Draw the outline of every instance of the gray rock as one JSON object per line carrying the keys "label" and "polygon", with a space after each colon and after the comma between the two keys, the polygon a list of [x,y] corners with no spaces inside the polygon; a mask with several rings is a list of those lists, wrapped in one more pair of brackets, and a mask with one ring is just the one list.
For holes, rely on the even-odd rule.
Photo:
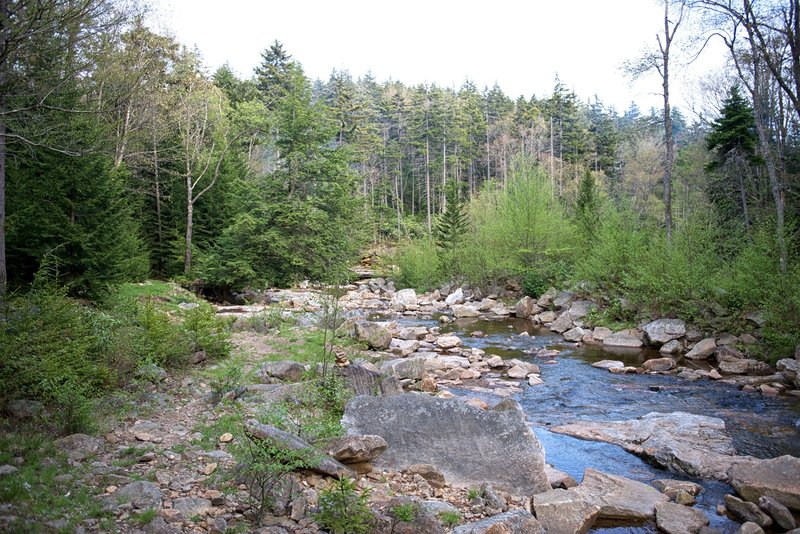
{"label": "gray rock", "polygon": [[331,456],[338,461],[346,464],[351,463],[358,463],[372,461],[383,453],[389,445],[386,442],[381,436],[375,435],[350,435],[332,439],[327,442],[323,449],[325,453]]}
{"label": "gray rock", "polygon": [[727,510],[744,520],[749,522],[753,522],[763,528],[773,524],[772,518],[766,514],[755,504],[751,502],[744,501],[732,495],[725,495],[724,500]]}
{"label": "gray rock", "polygon": [[682,320],[676,319],[659,319],[649,323],[642,328],[649,344],[658,347],[670,341],[679,339],[686,334],[686,329],[685,324]]}
{"label": "gray rock", "polygon": [[537,305],[541,307],[547,307],[551,305],[558,292],[555,288],[551,287],[546,292],[541,295],[537,301]]}
{"label": "gray rock", "polygon": [[583,495],[572,490],[556,489],[533,496],[533,508],[537,518],[548,534],[582,534],[588,531],[599,517],[600,511],[600,506],[585,499]]}
{"label": "gray rock", "polygon": [[743,523],[737,531],[736,534],[764,534],[764,530],[759,526],[755,523],[751,522]]}
{"label": "gray rock", "polygon": [[478,522],[460,526],[452,530],[450,534],[545,534],[546,531],[533,515],[523,510],[514,510],[487,518]]}
{"label": "gray rock", "polygon": [[676,354],[682,351],[683,345],[679,340],[671,340],[662,345],[658,351],[662,354]]}
{"label": "gray rock", "polygon": [[766,323],[766,317],[763,311],[757,311],[749,314],[744,317],[754,325],[759,328],[763,327]]}
{"label": "gray rock", "polygon": [[541,309],[536,303],[536,301],[530,297],[526,296],[521,299],[515,306],[515,315],[519,318],[526,319],[532,315],[539,313]]}
{"label": "gray rock", "polygon": [[654,359],[650,359],[644,362],[642,366],[645,370],[653,372],[661,372],[668,371],[676,367],[676,362],[671,358],[656,358]]}
{"label": "gray rock", "polygon": [[384,377],[378,372],[366,368],[360,365],[350,365],[345,367],[337,368],[336,372],[344,381],[349,388],[357,395],[389,395],[402,393],[402,388],[397,379],[393,377]]}
{"label": "gray rock", "polygon": [[538,320],[538,322],[543,324],[552,322],[556,320],[557,316],[556,312],[547,310],[549,311],[544,311],[535,316]]}
{"label": "gray rock", "polygon": [[624,363],[620,361],[614,360],[601,360],[596,362],[592,363],[592,366],[597,368],[606,369],[618,368],[621,369],[625,367]]}
{"label": "gray rock", "polygon": [[738,463],[732,466],[727,473],[731,484],[740,496],[746,500],[755,503],[764,495],[774,498],[790,509],[796,512],[800,511],[800,459],[787,455],[772,459]]}
{"label": "gray rock", "polygon": [[3,464],[5,465],[0,465],[0,477],[2,477],[14,474],[18,472],[18,468],[14,466],[7,464]]}
{"label": "gray rock", "polygon": [[776,365],[779,372],[785,376],[788,381],[792,383],[797,387],[800,387],[800,362],[796,359],[787,359],[789,358],[779,360]]}
{"label": "gray rock", "polygon": [[564,312],[554,321],[551,323],[550,330],[558,333],[562,333],[571,329],[574,327],[574,324],[571,317],[569,312]]}
{"label": "gray rock", "polygon": [[572,342],[578,342],[582,340],[583,336],[587,334],[587,331],[580,327],[575,327],[563,333],[565,340]]}
{"label": "gray rock", "polygon": [[113,494],[113,498],[118,502],[125,503],[130,503],[134,508],[141,509],[160,509],[164,498],[164,495],[158,485],[152,482],[144,481],[135,481],[121,488]]}
{"label": "gray rock", "polygon": [[404,469],[404,472],[411,475],[418,474],[431,484],[431,486],[438,488],[444,487],[446,483],[446,479],[444,475],[436,466],[429,464],[413,464]]}
{"label": "gray rock", "polygon": [[347,403],[342,422],[351,434],[380,434],[389,444],[388,450],[376,461],[376,466],[400,469],[417,463],[426,463],[436,465],[452,484],[475,485],[486,482],[501,490],[517,495],[530,495],[549,489],[541,445],[528,425],[522,412],[517,410],[485,411],[467,405],[456,399],[449,400],[418,393],[409,393],[390,397],[355,397]]}
{"label": "gray rock", "polygon": [[577,320],[585,318],[590,312],[597,309],[599,307],[594,302],[583,300],[573,302],[569,309],[570,316],[573,320]]}
{"label": "gray rock", "polygon": [[398,339],[392,339],[389,349],[393,353],[403,357],[407,356],[416,351],[420,346],[420,342],[415,339],[408,340]]}
{"label": "gray rock", "polygon": [[461,346],[463,342],[457,336],[451,335],[444,335],[436,339],[436,345],[441,348],[446,350]]}
{"label": "gray rock", "polygon": [[480,314],[476,307],[471,305],[453,305],[452,309],[454,317],[459,318],[478,317]]}
{"label": "gray rock", "polygon": [[461,304],[465,301],[463,290],[459,287],[454,291],[447,296],[445,300],[445,304],[450,307],[454,305]]}
{"label": "gray rock", "polygon": [[365,342],[370,347],[377,350],[387,350],[392,342],[392,335],[387,328],[371,321],[362,321],[356,321],[355,328],[356,340]]}
{"label": "gray rock", "polygon": [[603,340],[603,345],[609,347],[635,348],[639,348],[644,345],[643,341],[639,338],[624,332],[617,332],[605,337]]}
{"label": "gray rock", "polygon": [[400,380],[406,379],[419,380],[425,375],[425,363],[426,359],[423,357],[416,357],[414,358],[404,358],[394,359],[383,362],[380,369],[382,374],[387,376],[391,376]]}
{"label": "gray rock", "polygon": [[657,489],[671,498],[674,499],[679,491],[684,491],[690,495],[695,496],[702,492],[702,486],[693,482],[680,480],[668,479],[660,479],[652,481],[652,485]]}
{"label": "gray rock", "polygon": [[173,500],[173,508],[179,512],[186,520],[196,516],[205,516],[213,507],[210,501],[206,499],[194,497],[185,497],[183,498],[178,498]]}
{"label": "gray rock", "polygon": [[726,374],[745,374],[757,372],[763,372],[764,368],[763,362],[752,359],[725,359],[720,361],[718,367],[720,372]]}
{"label": "gray rock", "polygon": [[576,297],[574,293],[570,291],[560,291],[553,299],[553,305],[558,309],[564,309],[568,307],[574,301]]}
{"label": "gray rock", "polygon": [[258,375],[263,379],[275,378],[281,380],[293,382],[301,380],[307,369],[300,363],[293,361],[277,361],[275,362],[266,362],[258,369]]}
{"label": "gray rock", "polygon": [[709,519],[702,511],[679,504],[666,502],[657,504],[655,508],[656,514],[656,523],[659,529],[668,534],[698,534],[701,528],[709,524]]}
{"label": "gray rock", "polygon": [[483,483],[480,488],[481,495],[487,507],[495,510],[504,511],[508,510],[508,504],[494,489],[490,484]]}
{"label": "gray rock", "polygon": [[316,472],[333,477],[352,476],[353,472],[343,464],[325,455],[297,436],[268,425],[263,425],[253,418],[245,422],[245,430],[252,438],[267,441],[275,446],[295,451],[308,451],[309,456],[317,460],[309,468]]}
{"label": "gray rock", "polygon": [[735,336],[729,333],[722,333],[717,340],[717,346],[723,346],[734,345],[739,342],[739,339]]}
{"label": "gray rock", "polygon": [[561,488],[568,489],[578,485],[574,478],[568,474],[555,468],[549,464],[546,464],[545,468],[547,475],[548,481],[553,489]]}
{"label": "gray rock", "polygon": [[391,303],[392,307],[399,307],[404,309],[407,306],[412,305],[412,306],[417,304],[417,297],[416,293],[414,289],[403,289],[398,291],[392,296]]}
{"label": "gray rock", "polygon": [[716,342],[714,338],[704,338],[696,343],[696,344],[685,356],[686,358],[694,360],[702,360],[706,359],[716,351]]}
{"label": "gray rock", "polygon": [[776,499],[766,495],[759,497],[758,505],[763,510],[783,529],[788,531],[796,528],[797,526],[795,519],[790,510]]}
{"label": "gray rock", "polygon": [[22,420],[37,417],[43,413],[44,407],[42,403],[36,400],[22,399],[17,399],[9,402],[5,405],[5,410],[12,419]]}
{"label": "gray rock", "polygon": [[83,434],[78,433],[63,437],[55,441],[56,447],[67,455],[70,460],[77,461],[81,461],[97,453],[104,442],[102,438],[97,438]]}
{"label": "gray rock", "polygon": [[590,440],[607,442],[621,446],[626,450],[671,471],[694,477],[724,480],[728,478],[728,469],[742,457],[736,457],[732,439],[726,432],[725,425],[721,419],[679,412],[666,414],[653,412],[639,418],[623,421],[598,422],[586,421],[555,427],[552,431]]}

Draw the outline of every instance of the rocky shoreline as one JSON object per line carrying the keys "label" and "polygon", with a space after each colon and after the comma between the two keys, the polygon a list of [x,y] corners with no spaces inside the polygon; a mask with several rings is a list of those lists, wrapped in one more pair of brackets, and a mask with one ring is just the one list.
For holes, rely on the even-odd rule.
{"label": "rocky shoreline", "polygon": [[[545,348],[531,354],[538,363],[488,354],[433,326],[405,326],[399,317],[438,318],[439,324],[470,317],[497,319],[515,317],[562,334],[567,343],[602,345],[607,350],[658,349],[661,354],[634,368],[614,359],[598,363],[612,373],[674,374],[687,380],[721,380],[764,395],[798,395],[797,360],[781,360],[775,369],[745,356],[736,345],[749,343],[751,335],[706,337],[678,319],[658,319],[622,332],[591,326],[589,318],[598,305],[568,292],[549,291],[537,299],[519,297],[515,286],[488,292],[448,286],[422,296],[381,279],[369,279],[344,289],[337,303],[346,319],[340,330],[369,349],[336,356],[338,374],[358,395],[348,402],[343,420],[348,435],[318,448],[325,461],[293,478],[291,498],[279,503],[257,532],[275,534],[320,532],[312,516],[320,495],[338,477],[347,475],[371,491],[369,504],[377,519],[372,533],[583,533],[598,524],[641,525],[644,521],[667,533],[715,533],[705,512],[692,506],[702,488],[694,483],[666,478],[648,484],[587,468],[581,484],[546,463],[546,453],[514,397],[528,387],[558,387],[544,383],[539,366],[557,364],[559,351]],[[212,448],[190,445],[203,437],[191,429],[198,421],[213,422],[225,417],[219,405],[209,404],[209,386],[200,378],[159,375],[152,386],[158,409],[148,417],[137,418],[99,438],[73,434],[57,443],[74,464],[88,468],[84,483],[104,488],[99,498],[120,533],[241,532],[251,517],[245,484],[223,495],[213,473],[235,467],[228,433],[212,436]],[[722,419],[673,411],[625,421],[579,422],[550,429],[584,439],[613,443],[669,471],[694,478],[724,480],[735,489],[716,510],[742,524],[739,533],[794,532],[800,505],[800,459],[789,456],[766,460],[736,455]],[[217,307],[219,315],[232,317],[236,344],[252,351],[255,381],[230,397],[248,414],[296,394],[309,366],[290,361],[259,362],[258,357],[269,354],[275,340],[249,329],[254,317],[276,307],[301,323],[316,321],[325,304],[323,292],[305,288],[261,294],[262,304]],[[301,448],[313,446],[255,421],[246,421],[247,435]],[[416,510],[411,521],[399,521],[392,511],[407,505]],[[86,520],[80,527],[81,532],[103,532],[102,524]],[[133,521],[145,510],[156,510],[153,519],[142,525]],[[449,514],[462,524],[454,527],[443,520]]]}

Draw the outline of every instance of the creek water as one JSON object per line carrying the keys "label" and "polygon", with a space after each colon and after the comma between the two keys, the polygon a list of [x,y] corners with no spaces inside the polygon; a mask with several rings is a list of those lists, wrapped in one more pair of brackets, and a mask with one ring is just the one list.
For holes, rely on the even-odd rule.
{"label": "creek water", "polygon": [[[607,370],[592,367],[591,363],[604,359],[621,360],[627,365],[637,365],[658,354],[652,351],[632,350],[610,352],[599,347],[580,346],[564,341],[560,335],[538,328],[529,321],[512,318],[500,320],[474,319],[462,319],[441,327],[441,332],[457,334],[468,347],[480,348],[488,354],[528,361],[539,365],[544,385],[524,388],[517,398],[527,415],[534,431],[544,447],[547,462],[572,476],[580,483],[587,467],[647,483],[660,478],[688,479],[653,466],[615,445],[581,440],[548,431],[549,427],[584,420],[608,421],[630,419],[652,412],[685,412],[722,418],[739,454],[768,458],[788,454],[800,457],[800,400],[764,397],[757,393],[741,391],[737,387],[706,380],[693,381],[666,375],[611,374]],[[735,493],[728,485],[713,481],[693,480],[705,487],[695,506],[705,512],[714,527],[726,533],[737,531],[739,524],[715,512],[725,493]],[[655,524],[633,526],[597,525],[592,532],[636,533],[657,532]],[[559,349],[553,365],[533,355],[541,348]],[[401,318],[399,322],[404,325],[437,326],[437,320]],[[500,399],[487,394],[454,389],[455,394],[482,398],[490,404]],[[486,337],[472,337],[473,331],[482,331]]]}

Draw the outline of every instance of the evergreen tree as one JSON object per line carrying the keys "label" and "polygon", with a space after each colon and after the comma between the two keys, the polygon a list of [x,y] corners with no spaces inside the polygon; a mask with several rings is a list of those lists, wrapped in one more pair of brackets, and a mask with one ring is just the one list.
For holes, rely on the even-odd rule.
{"label": "evergreen tree", "polygon": [[462,185],[454,181],[447,184],[445,189],[446,205],[434,228],[434,236],[437,246],[442,250],[450,249],[460,241],[466,233],[468,226],[468,221],[464,209],[464,201],[462,195]]}
{"label": "evergreen tree", "polygon": [[262,63],[255,69],[256,83],[257,88],[261,93],[268,108],[272,109],[279,100],[290,92],[293,77],[292,72],[296,64],[292,61],[291,57],[284,49],[282,44],[277,40],[262,52]]}
{"label": "evergreen tree", "polygon": [[589,245],[596,236],[600,225],[600,212],[599,199],[595,183],[595,179],[590,170],[586,169],[579,183],[578,195],[575,208],[575,216],[577,224],[583,238],[585,245]]}

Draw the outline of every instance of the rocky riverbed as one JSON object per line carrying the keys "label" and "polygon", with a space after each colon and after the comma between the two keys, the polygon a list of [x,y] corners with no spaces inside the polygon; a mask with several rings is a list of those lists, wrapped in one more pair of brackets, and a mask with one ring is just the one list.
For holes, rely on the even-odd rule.
{"label": "rocky riverbed", "polygon": [[[757,316],[753,332],[708,336],[677,319],[658,319],[621,332],[591,326],[589,319],[597,305],[570,292],[549,291],[537,299],[519,298],[517,286],[486,291],[447,286],[428,294],[396,289],[390,282],[375,278],[344,289],[338,302],[345,319],[339,330],[369,349],[336,354],[339,375],[359,394],[348,403],[343,422],[350,435],[320,451],[327,458],[319,467],[294,479],[293,497],[277,505],[259,533],[318,532],[311,512],[334,477],[349,475],[371,491],[370,505],[378,519],[374,532],[580,532],[621,528],[628,532],[784,532],[794,529],[800,506],[800,460],[796,459],[797,428],[792,422],[798,390],[797,359],[782,360],[773,368],[747,356],[747,346],[757,342]],[[103,488],[99,502],[113,514],[119,532],[223,532],[251,528],[246,485],[223,495],[214,473],[233,467],[229,433],[206,435],[196,430],[199,421],[210,426],[225,417],[224,405],[210,403],[210,389],[201,376],[157,376],[151,389],[156,409],[98,438],[76,435],[58,442],[75,464],[88,464],[85,483]],[[260,363],[281,340],[251,328],[265,312],[290,315],[300,324],[317,324],[326,300],[323,292],[309,288],[260,295],[261,303],[218,307],[219,315],[233,317],[236,341],[258,381],[232,393],[231,399],[249,413],[275,400],[291,398],[309,365],[289,361]],[[740,413],[763,413],[767,428],[779,434],[752,440],[738,423],[754,419],[729,417]],[[245,425],[250,435],[300,447],[310,446],[250,420]],[[681,398],[682,383],[713,391],[710,397]],[[416,510],[412,522],[397,521],[390,511],[407,504]],[[726,397],[732,391],[741,403],[723,410],[708,406]],[[599,460],[579,444],[592,442],[609,457]],[[157,512],[146,524],[134,521],[147,508]],[[445,523],[446,511],[461,519],[455,529]],[[84,532],[103,530],[99,523],[86,522]],[[636,465],[629,452],[656,466]],[[578,378],[592,372],[592,384]],[[577,350],[593,356],[576,359]]]}

